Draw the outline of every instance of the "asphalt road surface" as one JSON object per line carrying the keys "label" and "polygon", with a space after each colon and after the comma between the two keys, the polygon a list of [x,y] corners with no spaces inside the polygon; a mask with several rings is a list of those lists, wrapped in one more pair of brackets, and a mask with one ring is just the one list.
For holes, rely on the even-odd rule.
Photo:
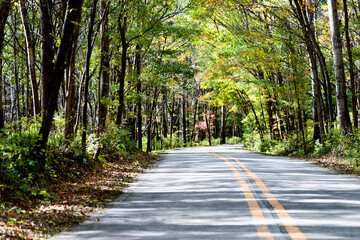
{"label": "asphalt road surface", "polygon": [[238,239],[320,239],[328,240],[337,239],[360,239],[360,178],[341,174],[312,165],[301,160],[283,157],[267,156],[238,149],[237,145],[191,148],[165,152],[157,167],[140,176],[138,181],[130,186],[126,193],[105,210],[92,216],[88,221],[55,237],[55,239],[152,239],[156,240],[171,239],[219,239],[223,240]]}

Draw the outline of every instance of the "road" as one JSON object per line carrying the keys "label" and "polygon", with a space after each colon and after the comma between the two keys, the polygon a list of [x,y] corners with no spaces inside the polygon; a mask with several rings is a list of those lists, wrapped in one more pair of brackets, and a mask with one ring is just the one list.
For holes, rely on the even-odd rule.
{"label": "road", "polygon": [[224,240],[235,239],[320,239],[328,240],[335,239],[360,239],[360,178],[341,174],[312,165],[301,160],[284,157],[267,156],[239,149],[237,145],[191,148],[166,152],[155,168],[140,176],[138,181],[130,186],[126,193],[105,210],[92,216],[88,221],[55,237],[54,239],[152,239],[156,240],[171,239],[220,239]]}

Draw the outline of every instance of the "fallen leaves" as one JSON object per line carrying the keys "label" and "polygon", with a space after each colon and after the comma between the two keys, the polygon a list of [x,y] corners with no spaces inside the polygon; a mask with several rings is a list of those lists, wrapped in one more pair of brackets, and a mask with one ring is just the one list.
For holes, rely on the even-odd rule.
{"label": "fallen leaves", "polygon": [[[53,198],[47,202],[33,206],[26,207],[27,210],[18,206],[10,206],[0,205],[0,239],[38,239],[47,237],[55,234],[69,227],[79,224],[85,220],[89,214],[102,208],[113,199],[121,194],[124,187],[134,180],[137,174],[141,173],[145,169],[152,165],[157,160],[152,155],[140,155],[128,160],[124,159],[104,164],[103,168],[95,173],[84,175],[85,177],[74,183],[70,183],[65,181],[60,181],[48,186],[46,190]],[[101,221],[98,217],[97,221]]]}
{"label": "fallen leaves", "polygon": [[338,171],[345,174],[352,174],[360,176],[360,169],[352,165],[350,162],[332,155],[331,154],[327,154],[327,155],[320,157],[306,158],[306,160],[312,163],[322,167],[327,168]]}

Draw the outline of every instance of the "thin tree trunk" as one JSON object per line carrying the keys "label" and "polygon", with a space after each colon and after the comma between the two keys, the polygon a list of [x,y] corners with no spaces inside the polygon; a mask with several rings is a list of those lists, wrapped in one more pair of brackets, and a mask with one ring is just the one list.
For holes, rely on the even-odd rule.
{"label": "thin tree trunk", "polygon": [[[127,59],[127,53],[129,45],[128,44],[126,40],[127,22],[127,17],[122,18],[120,15],[119,20],[119,29],[121,40],[122,45],[121,66],[121,70],[119,73],[118,79],[120,86],[118,91],[119,99],[119,103],[116,121],[116,124],[120,126],[122,123],[124,112],[125,103],[124,102],[124,97],[125,79],[126,75]],[[123,20],[123,24],[122,25],[121,20]]]}
{"label": "thin tree trunk", "polygon": [[156,89],[155,87],[154,93],[154,97],[153,102],[149,105],[151,105],[149,110],[150,110],[149,116],[148,119],[148,123],[147,140],[147,146],[146,151],[147,153],[151,152],[152,148],[152,129],[153,113],[155,112],[156,104],[158,93],[157,87]]}
{"label": "thin tree trunk", "polygon": [[209,143],[209,146],[212,146],[211,137],[211,128],[210,130],[211,124],[210,126],[211,120],[210,121],[211,116],[211,112],[210,114],[209,110],[207,114],[206,110],[204,106],[204,113],[206,126],[207,130],[208,139]]}
{"label": "thin tree trunk", "polygon": [[138,128],[137,133],[138,147],[141,151],[143,147],[142,144],[142,137],[143,139],[142,130],[142,99],[141,95],[142,91],[142,83],[140,78],[141,70],[141,56],[139,51],[141,50],[141,46],[137,45],[136,48],[137,51],[135,57],[136,76],[137,78],[137,119],[137,126]]}
{"label": "thin tree trunk", "polygon": [[186,127],[187,129],[186,124],[186,103],[185,92],[183,89],[182,98],[182,129],[183,135],[182,133],[183,141],[183,147],[186,147],[187,144]]}
{"label": "thin tree trunk", "polygon": [[164,138],[167,138],[168,132],[168,102],[167,93],[166,91],[163,95],[163,110],[164,108],[163,115],[163,134]]}
{"label": "thin tree trunk", "polygon": [[195,135],[196,127],[198,115],[198,100],[199,99],[195,98],[195,106],[193,118],[193,128],[191,138],[190,140],[192,141],[196,140],[194,139]]}
{"label": "thin tree trunk", "polygon": [[38,87],[36,74],[35,57],[35,44],[34,44],[32,35],[30,29],[28,18],[27,10],[25,6],[25,0],[19,0],[20,10],[24,31],[26,43],[27,56],[28,66],[29,69],[31,82],[32,92],[33,112],[34,116],[38,115],[40,112],[40,104],[38,92]]}
{"label": "thin tree trunk", "polygon": [[101,33],[102,37],[101,46],[101,56],[99,86],[99,103],[98,126],[98,133],[104,132],[106,120],[107,114],[107,105],[103,101],[108,97],[109,93],[110,68],[110,63],[109,48],[110,44],[108,20],[109,9],[108,0],[101,0],[101,11],[103,15],[103,21],[101,25]]}
{"label": "thin tree trunk", "polygon": [[337,5],[337,0],[328,0],[329,14],[329,19],[332,39],[333,57],[335,74],[336,90],[336,102],[337,106],[340,129],[341,134],[344,135],[351,132],[351,123],[349,113],[347,106],[346,87],[345,80],[346,82],[345,76],[343,59],[342,50],[342,43],[340,35],[340,25],[338,16]]}
{"label": "thin tree trunk", "polygon": [[349,65],[350,81],[351,85],[352,101],[352,110],[354,122],[354,127],[357,128],[358,126],[358,118],[357,103],[356,90],[355,81],[354,66],[354,62],[352,54],[352,49],[350,37],[349,28],[349,17],[347,4],[347,0],[343,0],[345,17],[345,30],[344,28],[346,38],[346,42],[347,52],[349,60]]}
{"label": "thin tree trunk", "polygon": [[313,120],[315,125],[314,126],[314,135],[313,139],[315,140],[320,139],[321,142],[325,141],[324,140],[324,127],[322,113],[321,97],[321,93],[320,80],[319,80],[317,67],[315,55],[312,49],[310,44],[307,44],[307,49],[309,54],[312,82],[313,105]]}
{"label": "thin tree trunk", "polygon": [[220,143],[222,144],[226,144],[226,108],[223,104],[222,106],[221,109],[221,139]]}
{"label": "thin tree trunk", "polygon": [[68,61],[69,63],[67,79],[67,89],[65,109],[65,128],[64,132],[65,144],[68,144],[71,139],[73,139],[74,135],[74,128],[76,120],[76,91],[75,72],[76,68],[75,64],[76,58],[76,51],[78,43],[79,31],[79,26],[77,26],[76,29],[75,37],[71,52],[71,54],[69,54],[69,59]]}
{"label": "thin tree trunk", "polygon": [[95,20],[97,5],[97,0],[93,0],[92,10],[89,25],[89,29],[87,39],[87,51],[86,62],[85,75],[84,96],[83,117],[82,128],[83,126],[82,135],[82,145],[84,151],[86,148],[86,143],[87,125],[88,121],[87,116],[88,94],[89,90],[90,74],[90,63],[92,52],[92,41],[93,29]]}
{"label": "thin tree trunk", "polygon": [[175,103],[175,97],[173,94],[172,101],[172,105],[170,113],[170,149],[172,146],[172,138],[173,134],[174,120]]}

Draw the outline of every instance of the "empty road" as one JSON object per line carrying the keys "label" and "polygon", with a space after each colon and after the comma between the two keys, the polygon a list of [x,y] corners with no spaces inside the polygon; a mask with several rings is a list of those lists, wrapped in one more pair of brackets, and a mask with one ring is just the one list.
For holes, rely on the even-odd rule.
{"label": "empty road", "polygon": [[322,239],[326,240],[337,239],[360,239],[360,178],[341,174],[312,165],[303,161],[285,157],[266,156],[238,149],[237,145],[191,148],[166,152],[155,168],[140,176],[138,181],[130,185],[128,191],[102,212],[95,214],[86,222],[53,238],[56,239],[152,239],[156,240],[171,239],[224,239]]}

